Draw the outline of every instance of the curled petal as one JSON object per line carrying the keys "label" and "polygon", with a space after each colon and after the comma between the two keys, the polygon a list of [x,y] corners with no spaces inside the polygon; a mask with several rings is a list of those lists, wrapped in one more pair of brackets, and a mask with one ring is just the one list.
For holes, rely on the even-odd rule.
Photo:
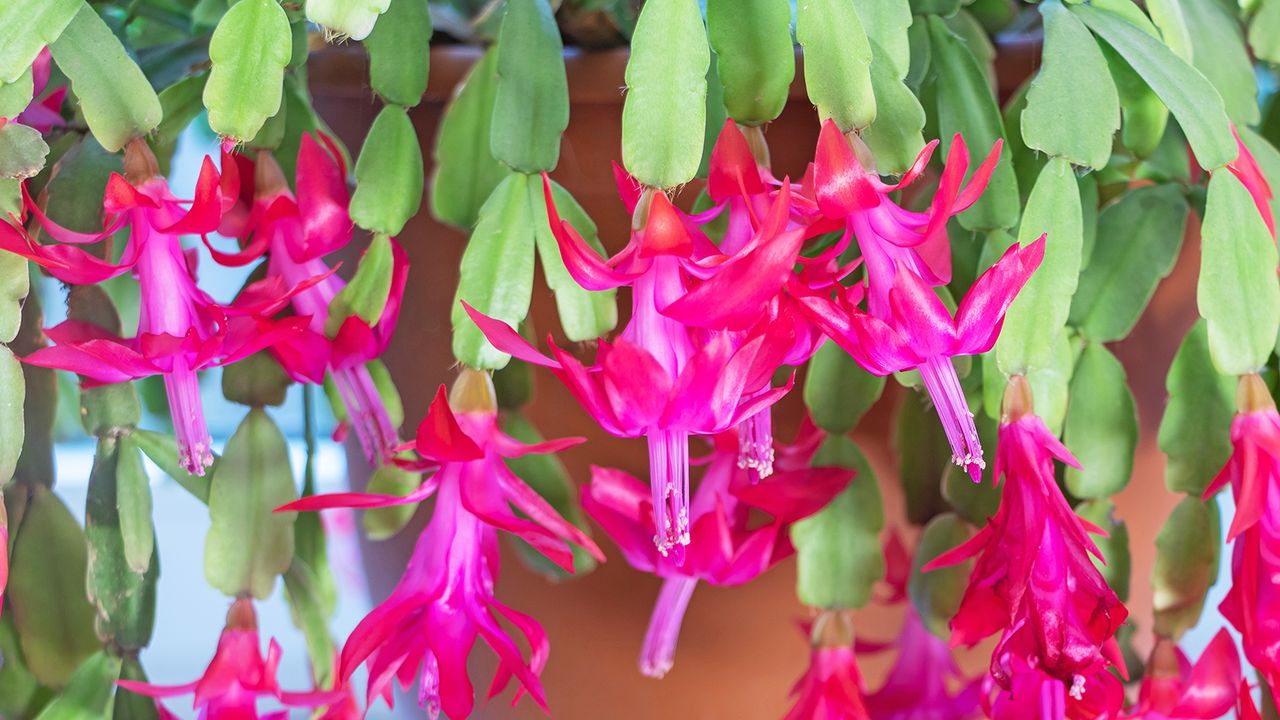
{"label": "curled petal", "polygon": [[734,195],[746,196],[764,193],[765,188],[760,176],[760,170],[745,138],[735,122],[727,118],[713,148],[710,159],[707,190],[712,199],[718,203]]}
{"label": "curled petal", "polygon": [[340,165],[340,161],[313,139],[310,133],[303,133],[298,153],[297,168],[298,207],[303,227],[303,242],[300,247],[290,249],[290,255],[296,261],[300,262],[325,255],[340,248],[350,240],[354,224],[348,212],[349,199],[345,174]]}
{"label": "curled petal", "polygon": [[824,122],[820,133],[814,165],[814,177],[819,207],[827,217],[842,218],[858,211],[876,207],[881,201],[880,195],[869,179],[869,174],[859,161],[839,127],[831,119]]}

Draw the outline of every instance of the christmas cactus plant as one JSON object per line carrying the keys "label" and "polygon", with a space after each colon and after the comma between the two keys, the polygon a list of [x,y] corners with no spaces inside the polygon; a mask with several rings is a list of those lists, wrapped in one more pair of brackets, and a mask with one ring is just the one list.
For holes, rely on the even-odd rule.
{"label": "christmas cactus plant", "polygon": [[[558,688],[543,683],[552,645],[572,644],[508,601],[498,580],[504,542],[535,570],[563,581],[609,560],[661,579],[637,668],[655,679],[677,670],[682,622],[699,585],[738,586],[791,562],[811,664],[776,707],[790,720],[1023,720],[1275,718],[1280,696],[1280,352],[1280,0],[459,0],[0,0],[0,718],[379,717],[391,707],[460,720],[477,712],[475,645],[497,656],[490,691],[556,713]],[[571,117],[571,63],[600,50],[625,59],[619,145],[610,157],[578,152],[575,166],[612,164],[620,237],[603,237],[560,165]],[[326,511],[357,508],[371,540],[399,534],[422,504],[423,524],[397,583],[345,637],[332,632],[343,576],[329,567]],[[208,520],[203,575],[228,609],[177,628],[157,622],[160,549],[200,541],[156,526],[152,481],[175,482]],[[144,662],[153,636],[205,629],[217,649],[200,675],[177,685],[150,682]],[[1143,343],[1175,346],[1157,422],[1142,426],[1127,371],[1148,348],[1126,338],[1147,322]],[[449,374],[389,370],[383,358],[428,323],[451,327]],[[528,419],[532,374],[560,384],[573,400],[554,411],[595,427],[590,436],[545,440]],[[362,99],[320,104],[311,91],[316,62],[337,53],[366,57]],[[322,398],[365,486],[319,489],[316,470]],[[648,449],[647,466],[593,466],[573,483],[556,454],[607,436]],[[281,682],[275,615],[258,611],[280,590],[305,641],[309,683]],[[1163,454],[1166,491],[1120,503],[1147,433]],[[1152,296],[1182,257],[1198,318],[1169,322]],[[451,43],[483,46],[456,88],[428,71],[431,58]],[[440,232],[468,235],[457,269],[410,261]],[[353,153],[334,130],[376,101],[376,115]],[[457,283],[447,309],[415,306],[413,289],[441,282]],[[94,447],[86,478],[53,461],[81,438]],[[542,281],[559,321],[538,333],[529,315]],[[1173,508],[1156,534],[1127,531],[1147,505]],[[404,407],[395,385],[436,390],[428,407]],[[871,604],[902,620],[889,633],[860,621]],[[775,150],[803,129],[800,163],[774,163]],[[896,649],[888,675],[861,671],[883,649]],[[84,507],[70,508],[61,481],[84,486]],[[1153,559],[1149,575],[1131,572],[1130,547]],[[242,267],[238,290],[208,280]],[[786,111],[789,131],[767,132]]]}

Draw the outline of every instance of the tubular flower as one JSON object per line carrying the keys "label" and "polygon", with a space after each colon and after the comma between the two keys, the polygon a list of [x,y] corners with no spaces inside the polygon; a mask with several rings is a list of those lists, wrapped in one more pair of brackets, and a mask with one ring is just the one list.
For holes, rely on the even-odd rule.
{"label": "tubular flower", "polygon": [[[928,631],[912,607],[908,606],[902,630],[893,644],[899,650],[899,654],[883,685],[864,699],[871,720],[967,720],[977,715],[980,698],[981,681],[968,681],[961,674],[952,657],[950,648],[946,642]],[[953,694],[948,686],[949,678],[963,683],[959,692]]]}
{"label": "tubular flower", "polygon": [[1173,640],[1158,637],[1143,678],[1137,705],[1125,716],[1126,720],[1211,720],[1221,717],[1235,706],[1242,677],[1239,657],[1233,638],[1223,629],[1218,632],[1193,666]]}
{"label": "tubular flower", "polygon": [[[59,279],[69,283],[93,284],[131,270],[140,287],[140,308],[137,338],[118,338],[87,322],[67,321],[45,332],[56,344],[23,358],[27,363],[79,373],[91,384],[114,383],[158,374],[163,376],[183,467],[190,473],[200,475],[213,461],[196,372],[201,369],[234,362],[302,331],[297,319],[275,323],[270,316],[288,302],[289,292],[277,280],[269,279],[246,287],[233,305],[219,305],[195,285],[193,259],[182,247],[180,235],[209,233],[219,225],[223,195],[218,172],[206,157],[191,207],[173,196],[144,141],[136,140],[126,148],[125,177],[112,175],[105,191],[104,212],[106,228],[99,234],[80,234],[55,225],[28,197],[28,208],[49,236],[65,244],[39,245],[12,227],[0,227],[0,246],[34,260]],[[131,235],[118,263],[107,262],[73,245],[99,241],[127,225]],[[233,174],[220,178],[234,183]]]}
{"label": "tubular flower", "polygon": [[[976,715],[981,697],[981,681],[965,678],[954,661],[948,644],[925,627],[912,604],[907,603],[904,622],[898,637],[890,644],[865,647],[870,653],[896,647],[899,653],[883,685],[864,699],[872,720],[968,720]],[[912,556],[896,531],[891,530],[884,544],[885,584],[889,591],[880,601],[889,605],[906,602],[913,560]],[[960,684],[959,691],[953,695],[949,687],[953,684]]]}
{"label": "tubular flower", "polygon": [[[662,677],[672,666],[679,632],[690,597],[699,580],[716,585],[736,585],[748,582],[794,552],[789,540],[788,526],[818,511],[847,485],[854,472],[843,468],[809,468],[820,434],[813,433],[794,448],[784,449],[778,472],[755,483],[749,471],[738,464],[737,440],[731,432],[717,437],[714,450],[691,504],[691,544],[682,564],[657,551],[652,541],[654,531],[651,501],[643,483],[622,471],[596,467],[581,500],[586,513],[609,534],[633,568],[661,576],[664,580],[645,639],[640,661],[641,672],[652,677]],[[768,514],[770,520],[762,523],[751,517],[752,512]]]}
{"label": "tubular flower", "polygon": [[[603,556],[592,540],[559,516],[553,508],[507,468],[502,459],[562,449],[582,441],[576,438],[526,446],[499,431],[490,380],[481,372],[465,370],[454,390],[455,415],[441,386],[412,446],[436,470],[419,489],[405,497],[349,493],[304,498],[280,510],[314,510],[340,506],[370,508],[420,501],[436,493],[433,517],[419,539],[401,581],[390,596],[359,623],[341,650],[339,678],[347,683],[359,665],[368,666],[368,701],[380,695],[392,706],[392,680],[406,689],[418,680],[418,702],[434,718],[442,711],[451,718],[468,718],[475,703],[466,660],[479,636],[498,656],[499,666],[488,696],[502,692],[513,676],[520,686],[516,701],[526,692],[545,710],[546,704],[539,677],[550,647],[541,626],[531,617],[507,607],[493,596],[499,569],[497,529],[516,534],[564,569],[574,569],[569,541],[581,545],[602,561]],[[503,617],[523,634],[532,650],[529,660],[498,622]]]}
{"label": "tubular flower", "polygon": [[1011,246],[997,262],[976,280],[953,315],[923,279],[904,265],[898,266],[895,284],[888,294],[889,312],[883,316],[862,311],[857,305],[862,296],[861,288],[835,286],[833,299],[817,295],[800,297],[800,302],[815,323],[869,372],[879,375],[910,369],[918,369],[941,420],[953,452],[953,461],[966,469],[977,483],[985,463],[976,427],[950,357],[958,355],[979,354],[990,350],[999,335],[1005,312],[1043,259],[1044,237],[1025,247]]}
{"label": "tubular flower", "polygon": [[817,618],[811,630],[812,646],[809,668],[790,691],[796,701],[784,720],[871,720],[863,695],[863,680],[857,662],[853,636],[852,620],[848,611],[827,611]]}
{"label": "tubular flower", "polygon": [[[129,680],[117,680],[118,685],[132,692],[155,698],[165,698],[194,693],[193,707],[197,709],[199,720],[255,720],[260,717],[276,719],[287,717],[287,710],[260,715],[257,706],[260,698],[269,698],[289,708],[315,708],[341,701],[343,693],[338,691],[287,692],[280,689],[276,677],[282,650],[273,638],[269,643],[265,659],[261,650],[255,610],[250,599],[238,599],[231,607],[214,656],[202,677],[191,683],[175,686],[161,686]],[[165,716],[172,717],[162,706]]]}
{"label": "tubular flower", "polygon": [[1280,416],[1263,380],[1255,374],[1241,377],[1237,393],[1238,412],[1232,423],[1231,437],[1234,448],[1231,457],[1204,494],[1209,498],[1226,484],[1231,483],[1236,510],[1227,538],[1234,543],[1232,563],[1233,585],[1220,607],[1223,614],[1241,634],[1246,658],[1267,681],[1274,693],[1280,693],[1280,590],[1274,579],[1280,574],[1280,477]]}
{"label": "tubular flower", "polygon": [[[801,243],[821,229],[812,224],[816,214],[811,202],[793,193],[793,187],[786,180],[778,182],[756,156],[768,154],[760,128],[749,128],[751,142],[732,120],[727,120],[712,150],[707,189],[710,198],[728,211],[726,229],[718,245],[721,256],[704,258],[699,264],[715,273],[707,277],[694,276],[689,294],[662,309],[663,314],[691,327],[729,331],[742,340],[750,336],[749,329],[782,323],[793,329],[795,339],[783,364],[798,366],[810,359],[822,337],[802,316],[784,289],[792,281],[788,272],[800,259]],[[772,472],[774,453],[770,406],[745,419],[739,428],[740,464],[765,478]],[[746,293],[739,298],[729,293]]]}
{"label": "tubular flower", "polygon": [[[466,306],[468,313],[495,347],[522,360],[551,368],[605,431],[621,437],[646,436],[649,445],[651,490],[658,552],[681,558],[690,540],[688,437],[692,434],[713,435],[733,427],[779,400],[791,387],[769,388],[770,380],[794,342],[794,327],[781,323],[750,329],[745,336],[723,331],[696,332],[664,313],[673,304],[690,300],[688,277],[704,272],[700,259],[723,259],[690,217],[680,214],[662,194],[646,191],[647,219],[641,230],[633,232],[630,245],[607,262],[597,256],[569,224],[561,221],[553,206],[548,183],[547,202],[551,224],[570,274],[585,288],[595,291],[629,284],[632,288],[632,318],[615,342],[598,341],[596,363],[589,368],[551,342],[552,359],[541,354],[509,326]],[[697,289],[709,294],[706,311],[730,316],[771,296],[790,273],[789,261],[776,262],[769,243],[755,246],[758,273],[743,265],[739,273],[728,268],[743,256],[722,263],[720,272]],[[619,182],[630,210],[640,205],[640,197],[627,194],[629,179]],[[779,200],[775,218],[785,217],[785,197]]]}
{"label": "tubular flower", "polygon": [[[1088,556],[1102,557],[1088,532],[1103,532],[1075,515],[1055,482],[1053,460],[1079,467],[1070,453],[1031,411],[1030,389],[1023,377],[1015,376],[1006,392],[995,469],[996,481],[1005,480],[1001,507],[984,528],[967,542],[926,564],[925,571],[954,564],[974,555],[979,556],[959,609],[951,624],[954,644],[972,645],[998,631],[1003,632],[991,660],[990,671],[995,683],[1012,694],[1006,699],[1024,706],[1032,685],[1047,707],[1057,708],[1069,697],[1068,717],[1091,717],[1078,710],[1111,697],[1106,666],[1115,665],[1123,674],[1124,666],[1114,636],[1128,613]],[[1059,713],[1042,717],[1064,717]]]}
{"label": "tubular flower", "polygon": [[347,410],[351,425],[370,464],[389,462],[399,441],[396,429],[365,364],[384,353],[397,323],[408,272],[407,254],[393,240],[389,240],[393,260],[389,289],[382,312],[373,324],[354,313],[344,319],[330,318],[330,305],[347,284],[335,275],[322,257],[343,247],[352,237],[353,224],[347,209],[349,200],[345,182],[346,170],[336,149],[322,136],[328,148],[323,147],[309,134],[303,134],[298,154],[296,198],[270,153],[261,151],[253,168],[252,210],[247,221],[229,229],[247,240],[243,251],[231,255],[209,248],[217,261],[229,265],[247,264],[267,253],[267,275],[288,287],[304,287],[292,297],[293,312],[308,320],[307,330],[272,347],[273,354],[296,381],[319,383],[329,374]]}

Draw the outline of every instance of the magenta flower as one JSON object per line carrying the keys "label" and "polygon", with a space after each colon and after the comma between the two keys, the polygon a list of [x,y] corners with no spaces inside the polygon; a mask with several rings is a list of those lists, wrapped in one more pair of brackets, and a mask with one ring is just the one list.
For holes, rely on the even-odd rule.
{"label": "magenta flower", "polygon": [[1242,676],[1238,652],[1231,636],[1224,628],[1218,632],[1193,666],[1173,640],[1158,637],[1142,681],[1138,703],[1124,717],[1128,720],[1211,720],[1221,717],[1235,705]]}
{"label": "magenta flower", "polygon": [[[649,444],[652,503],[657,517],[655,542],[660,553],[674,553],[678,563],[690,538],[688,437],[692,434],[713,435],[724,431],[778,401],[791,387],[769,388],[771,378],[792,345],[793,329],[782,322],[752,329],[745,337],[725,331],[696,331],[668,315],[672,305],[689,298],[688,277],[702,271],[698,259],[723,257],[696,227],[696,219],[679,213],[661,193],[652,193],[645,228],[633,232],[630,245],[607,262],[598,257],[569,224],[561,221],[552,204],[548,181],[546,188],[549,218],[570,274],[586,289],[595,290],[632,285],[632,318],[615,342],[599,341],[595,365],[587,367],[551,342],[554,359],[544,356],[509,326],[466,306],[466,310],[495,347],[520,359],[551,368],[607,433],[624,437],[646,436]],[[759,273],[728,271],[728,265],[698,289],[713,289],[718,280],[729,284],[705,303],[706,312],[730,315],[774,294],[770,287],[784,282],[791,267],[784,262],[775,268],[761,260]],[[630,210],[639,200],[626,194],[627,181],[621,183]]]}
{"label": "magenta flower", "polygon": [[986,353],[996,342],[1006,310],[1043,259],[1044,237],[1025,247],[1011,246],[1001,258],[975,281],[953,316],[922,277],[899,264],[894,286],[888,294],[888,312],[883,316],[862,311],[857,305],[863,295],[859,287],[834,286],[834,300],[817,294],[799,298],[815,323],[869,372],[880,375],[911,369],[919,370],[952,447],[954,463],[964,467],[978,483],[985,463],[973,417],[951,361],[951,356]]}
{"label": "magenta flower", "polygon": [[[418,702],[434,718],[442,711],[452,718],[467,718],[475,704],[466,659],[479,636],[498,655],[499,667],[488,696],[499,694],[514,676],[520,686],[516,701],[526,692],[545,710],[546,704],[539,676],[547,659],[549,643],[536,619],[507,607],[493,596],[499,569],[497,529],[516,534],[568,572],[574,568],[568,540],[584,547],[602,561],[604,557],[591,539],[560,517],[554,509],[507,468],[502,459],[530,453],[551,452],[579,443],[578,437],[526,446],[499,431],[488,377],[475,371],[465,371],[454,391],[468,407],[454,415],[442,385],[418,432],[414,447],[426,461],[439,467],[417,490],[405,497],[349,493],[303,498],[280,510],[314,510],[343,506],[369,508],[421,501],[434,492],[436,497],[432,520],[419,539],[403,577],[393,594],[360,622],[342,648],[339,677],[347,683],[359,665],[368,666],[368,702],[381,695],[392,706],[392,681],[406,689],[418,680]],[[518,645],[498,622],[502,617],[522,633],[532,650],[526,662]],[[477,385],[483,400],[475,401]]]}
{"label": "magenta flower", "polygon": [[[807,321],[785,288],[794,281],[790,269],[804,260],[799,254],[804,241],[825,230],[817,224],[816,206],[795,194],[787,179],[779,183],[766,168],[759,165],[743,133],[732,120],[726,121],[711,154],[707,190],[712,199],[727,210],[727,227],[718,245],[720,255],[699,259],[687,294],[661,310],[663,314],[689,327],[715,331],[730,331],[733,337],[744,340],[751,336],[751,329],[778,326],[794,336],[782,364],[800,366],[810,358],[822,341],[822,335]],[[766,478],[772,471],[774,455],[771,407],[766,407],[743,421],[739,428],[740,464]],[[757,392],[769,392],[766,385]]]}
{"label": "magenta flower", "polygon": [[[289,708],[316,708],[339,701],[343,694],[339,691],[286,692],[280,689],[276,677],[282,651],[274,639],[269,642],[266,657],[262,655],[255,611],[251,599],[238,599],[231,607],[214,656],[202,677],[194,682],[176,686],[162,686],[130,680],[117,680],[118,685],[131,692],[155,698],[165,698],[194,693],[193,708],[197,709],[199,720],[255,720],[260,717],[281,720],[289,715],[287,710],[260,715],[257,706],[260,698],[269,698]],[[161,707],[165,715],[173,716]]]}
{"label": "magenta flower", "polygon": [[858,665],[854,645],[851,619],[846,612],[826,612],[817,619],[811,634],[813,639],[809,668],[793,687],[791,693],[795,703],[784,720],[871,720],[863,695],[863,680]]}
{"label": "magenta flower", "polygon": [[67,93],[66,86],[59,87],[43,98],[39,98],[47,88],[51,73],[51,55],[47,47],[40,51],[32,66],[33,80],[33,97],[28,105],[14,120],[30,127],[42,133],[48,133],[52,128],[66,125],[60,112]]}
{"label": "magenta flower", "polygon": [[341,156],[324,135],[319,136],[328,147],[322,147],[311,135],[304,132],[298,154],[297,175],[298,196],[294,196],[270,152],[259,152],[256,164],[249,166],[255,179],[251,214],[241,222],[225,223],[223,229],[248,240],[243,251],[229,255],[210,248],[216,260],[225,265],[244,265],[267,253],[267,275],[284,286],[304,288],[291,297],[294,313],[308,320],[307,330],[272,346],[273,355],[296,381],[319,383],[329,374],[347,410],[349,421],[371,466],[389,462],[401,440],[365,364],[384,353],[397,323],[408,272],[407,254],[392,240],[394,263],[389,293],[379,320],[372,325],[353,313],[331,334],[327,328],[330,304],[346,285],[321,258],[343,247],[352,237],[353,224],[347,209],[349,201]]}
{"label": "magenta flower", "polygon": [[1036,658],[1006,650],[1006,663],[1010,679],[1007,689],[990,675],[983,680],[983,708],[989,720],[1096,720],[1120,717],[1125,700],[1123,683],[1115,675],[1099,667],[1091,668],[1068,688],[1063,681],[1033,664]]}
{"label": "magenta flower", "polygon": [[[1026,690],[1017,688],[1033,674],[1057,682],[1074,701],[1097,697],[1089,683],[1112,664],[1123,673],[1125,668],[1114,636],[1128,612],[1088,557],[1102,555],[1087,533],[1101,531],[1075,515],[1055,481],[1053,460],[1079,467],[1070,453],[1031,411],[1030,391],[1024,379],[1016,375],[1007,388],[995,468],[996,481],[1004,480],[1003,498],[997,514],[970,540],[927,564],[924,571],[955,564],[971,556],[979,556],[958,612],[951,622],[953,644],[973,645],[998,631],[1002,633],[992,657],[990,672],[996,683],[1025,702]],[[1048,687],[1044,692],[1055,697],[1056,689]]]}
{"label": "magenta flower", "polygon": [[[140,287],[140,311],[137,337],[127,340],[114,336],[94,324],[71,320],[45,331],[55,346],[39,350],[23,359],[27,363],[79,373],[90,384],[115,383],[159,374],[163,376],[183,467],[190,473],[200,475],[213,461],[196,372],[210,367],[231,363],[301,332],[302,324],[297,318],[276,322],[270,316],[288,303],[289,294],[306,286],[287,290],[276,278],[249,285],[232,305],[220,305],[195,285],[194,256],[183,249],[180,235],[213,232],[221,218],[224,193],[211,159],[205,159],[193,202],[174,198],[144,141],[131,142],[126,151],[125,170],[131,180],[112,174],[104,198],[105,230],[98,234],[77,233],[55,225],[28,197],[28,208],[48,235],[64,244],[39,245],[11,226],[0,227],[0,248],[29,257],[65,283],[93,284],[131,270]],[[127,225],[131,234],[118,264],[106,261],[75,246],[100,241]],[[235,182],[231,173],[221,179]]]}
{"label": "magenta flower", "polygon": [[[937,191],[927,212],[916,213],[901,208],[888,195],[911,184],[922,174],[937,143],[929,143],[897,184],[886,184],[877,176],[869,151],[855,138],[847,138],[833,121],[827,119],[820,134],[813,169],[814,190],[818,207],[827,218],[845,222],[845,239],[823,254],[832,257],[839,255],[855,237],[866,266],[870,313],[883,320],[891,316],[890,290],[897,286],[899,270],[904,268],[933,287],[950,281],[950,245],[944,228],[948,219],[970,207],[982,194],[1000,156],[1001,144],[999,140],[965,187],[961,188],[969,163],[968,149],[959,134],[954,137]],[[850,146],[851,140],[858,144],[861,155]]]}
{"label": "magenta flower", "polygon": [[[968,720],[977,714],[981,693],[981,682],[964,678],[952,657],[949,645],[926,629],[913,608],[908,605],[902,630],[893,644],[900,652],[883,685],[864,699],[871,720]],[[948,684],[954,681],[962,683],[960,691],[953,694]]]}
{"label": "magenta flower", "polygon": [[1280,699],[1280,686],[1280,588],[1273,579],[1280,574],[1280,475],[1280,416],[1265,384],[1256,374],[1241,377],[1237,398],[1239,409],[1232,423],[1231,436],[1234,450],[1227,463],[1206,491],[1205,498],[1210,497],[1229,482],[1237,509],[1226,538],[1234,544],[1232,563],[1233,584],[1219,609],[1241,634],[1246,658],[1265,679]]}
{"label": "magenta flower", "polygon": [[[640,663],[643,674],[661,678],[672,666],[680,628],[691,595],[699,580],[723,586],[747,583],[795,551],[789,542],[788,525],[820,510],[850,482],[854,471],[841,468],[809,468],[809,463],[822,436],[816,432],[784,452],[777,473],[758,481],[738,463],[737,440],[731,432],[718,436],[705,473],[691,502],[691,542],[682,563],[659,552],[654,545],[654,515],[647,488],[637,479],[619,470],[596,467],[582,497],[583,510],[611,536],[633,568],[656,574],[664,580],[644,642]],[[767,514],[768,522],[752,515]]]}

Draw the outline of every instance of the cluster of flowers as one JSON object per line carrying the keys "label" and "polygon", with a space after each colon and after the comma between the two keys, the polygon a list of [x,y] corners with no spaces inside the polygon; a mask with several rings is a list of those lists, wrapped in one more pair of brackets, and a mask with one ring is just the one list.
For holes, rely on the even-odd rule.
{"label": "cluster of flowers", "polygon": [[[976,279],[953,313],[934,290],[952,279],[946,221],[978,200],[1000,155],[999,145],[971,172],[966,144],[954,137],[931,201],[912,212],[893,197],[924,174],[936,144],[930,144],[896,185],[881,181],[867,147],[829,122],[823,126],[814,160],[800,182],[775,178],[731,121],[713,148],[707,189],[713,209],[691,215],[617,169],[617,186],[633,222],[630,243],[612,258],[600,258],[556,212],[547,183],[548,216],[568,271],[587,290],[631,287],[631,320],[614,341],[600,340],[591,366],[549,341],[548,357],[508,325],[465,308],[496,348],[554,372],[607,433],[648,439],[650,486],[616,469],[594,468],[582,505],[635,567],[665,579],[641,654],[641,671],[659,677],[671,668],[681,621],[698,580],[726,586],[749,581],[792,552],[788,525],[813,514],[855,479],[851,470],[811,467],[822,433],[807,425],[792,446],[776,448],[769,412],[792,383],[773,384],[781,368],[803,364],[828,337],[877,376],[916,369],[936,409],[957,463],[979,482],[987,462],[951,357],[989,351],[1012,301],[1043,259],[1045,239],[1010,249]],[[193,201],[174,197],[144,141],[127,147],[123,173],[107,183],[102,233],[82,234],[58,227],[29,196],[24,207],[50,241],[40,242],[19,224],[0,226],[0,248],[26,256],[66,283],[95,283],[130,271],[141,289],[138,334],[124,339],[85,322],[69,321],[45,331],[54,344],[23,359],[29,363],[77,372],[89,384],[163,376],[184,468],[201,475],[213,460],[195,372],[268,349],[296,381],[317,383],[331,377],[370,464],[394,463],[424,472],[423,484],[405,497],[350,493],[304,498],[281,510],[382,507],[436,498],[432,516],[394,593],[359,624],[340,650],[335,689],[284,693],[274,680],[280,652],[274,642],[263,659],[252,604],[238,599],[204,679],[173,689],[128,682],[128,688],[160,697],[193,691],[203,716],[255,716],[259,697],[298,707],[327,707],[326,717],[359,717],[349,682],[362,665],[369,673],[364,705],[417,684],[418,703],[433,716],[468,717],[475,702],[466,660],[479,637],[500,659],[490,696],[511,684],[546,708],[540,678],[550,646],[539,623],[496,599],[498,529],[517,536],[570,572],[575,544],[602,558],[599,548],[508,469],[503,459],[570,448],[579,437],[526,445],[502,432],[489,376],[465,369],[449,394],[441,387],[413,441],[402,444],[365,365],[384,351],[396,322],[409,265],[397,245],[384,311],[375,319],[329,316],[343,283],[324,260],[353,236],[342,157],[324,138],[303,137],[294,194],[270,154],[205,159]],[[1101,556],[1088,534],[1102,532],[1076,516],[1054,480],[1054,461],[1077,463],[1033,411],[1025,379],[1015,377],[1007,390],[993,475],[1005,485],[1000,510],[971,541],[934,561],[934,568],[979,556],[953,628],[953,643],[972,644],[999,633],[988,677],[952,695],[944,680],[956,673],[947,647],[908,612],[897,669],[878,693],[864,697],[851,631],[841,615],[824,615],[814,627],[813,667],[797,686],[794,718],[964,717],[982,709],[994,718],[1124,717],[1123,665],[1114,637],[1127,612],[1089,557]],[[1231,482],[1242,510],[1234,523],[1236,586],[1223,609],[1244,636],[1249,659],[1272,681],[1280,680],[1280,630],[1273,582],[1280,521],[1264,511],[1280,458],[1280,418],[1265,391],[1246,378],[1233,436],[1238,450],[1215,486]],[[1148,676],[1135,717],[1200,717],[1238,701],[1239,661],[1229,643],[1216,641],[1194,669],[1171,647],[1173,672]],[[241,239],[239,252],[211,251],[216,262],[241,266],[266,256],[265,275],[223,305],[198,288],[194,258],[179,238],[216,232]],[[126,228],[130,235],[121,253],[90,247]],[[701,462],[690,458],[691,436],[704,436],[711,451]],[[690,465],[707,465],[695,493],[690,490]],[[910,676],[922,671],[935,681],[919,693]],[[500,621],[523,634],[527,655]],[[710,226],[722,219],[726,230],[714,241]]]}

